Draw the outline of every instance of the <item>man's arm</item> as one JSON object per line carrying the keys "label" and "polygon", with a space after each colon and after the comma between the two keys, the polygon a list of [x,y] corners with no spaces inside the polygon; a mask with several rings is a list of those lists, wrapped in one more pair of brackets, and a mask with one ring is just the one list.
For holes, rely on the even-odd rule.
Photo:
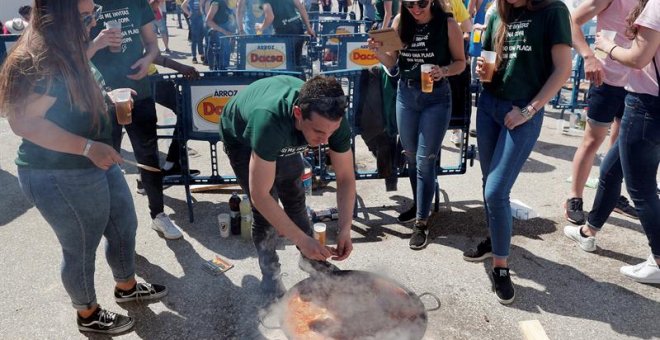
{"label": "man's arm", "polygon": [[175,60],[165,56],[160,55],[154,59],[154,64],[158,65],[175,70],[183,75],[187,78],[197,79],[200,76],[198,71],[194,67],[180,63]]}
{"label": "man's arm", "polygon": [[249,167],[249,185],[250,197],[253,205],[279,233],[293,242],[307,258],[315,260],[325,260],[332,255],[330,251],[316,240],[304,233],[287,215],[274,198],[269,194],[275,180],[276,170],[276,163],[262,159],[253,151],[251,155]]}
{"label": "man's arm", "polygon": [[136,73],[126,76],[131,79],[138,80],[144,78],[148,73],[149,66],[160,53],[157,40],[157,37],[153,29],[153,22],[149,22],[140,28],[140,35],[145,51],[143,57],[137,60],[130,68],[134,70],[137,69]]}
{"label": "man's arm", "polygon": [[571,26],[573,47],[584,59],[584,67],[586,79],[593,82],[598,86],[602,84],[605,76],[602,63],[595,57],[594,53],[589,46],[582,31],[581,26],[606,9],[610,4],[612,0],[586,0],[579,5],[573,12],[571,16]]}
{"label": "man's arm", "polygon": [[353,152],[349,149],[348,151],[341,153],[330,151],[329,154],[335,172],[337,185],[337,206],[339,213],[339,232],[337,248],[337,256],[332,259],[343,260],[349,256],[352,250],[351,231],[356,192],[356,187],[353,163]]}
{"label": "man's arm", "polygon": [[267,29],[271,25],[274,20],[274,13],[273,13],[271,5],[267,3],[266,3],[262,5],[262,7],[264,14],[264,21],[261,26],[262,31]]}
{"label": "man's arm", "polygon": [[191,14],[189,6],[189,0],[184,0],[180,7],[182,7],[181,8],[183,12],[186,16],[186,17],[190,17]]}
{"label": "man's arm", "polygon": [[386,28],[389,27],[392,15],[392,0],[386,0],[383,2],[384,10],[383,24],[382,28]]}
{"label": "man's arm", "polygon": [[212,3],[210,7],[209,8],[206,19],[206,23],[208,27],[215,31],[221,32],[224,35],[233,35],[233,33],[226,30],[219,26],[213,19],[218,10],[219,6],[217,3]]}
{"label": "man's arm", "polygon": [[315,36],[316,34],[313,29],[309,20],[309,18],[305,7],[300,1],[296,0],[292,0],[295,6],[298,10],[307,28],[307,33],[311,36]]}
{"label": "man's arm", "polygon": [[236,19],[238,34],[241,35],[245,33],[244,28],[243,21],[245,14],[246,0],[238,0],[237,4]]}

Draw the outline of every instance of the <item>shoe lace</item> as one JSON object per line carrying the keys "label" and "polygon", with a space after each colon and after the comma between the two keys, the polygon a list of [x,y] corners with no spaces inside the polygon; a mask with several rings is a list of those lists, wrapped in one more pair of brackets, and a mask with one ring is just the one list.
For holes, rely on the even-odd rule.
{"label": "shoe lace", "polygon": [[137,303],[142,301],[144,297],[151,295],[155,293],[155,290],[151,284],[149,283],[143,282],[145,283],[138,283],[136,286],[136,299]]}
{"label": "shoe lace", "polygon": [[116,313],[105,310],[101,310],[98,315],[98,320],[103,323],[114,322],[115,319],[117,314]]}
{"label": "shoe lace", "polygon": [[575,211],[583,210],[582,209],[582,201],[578,199],[571,199],[570,202],[570,210]]}

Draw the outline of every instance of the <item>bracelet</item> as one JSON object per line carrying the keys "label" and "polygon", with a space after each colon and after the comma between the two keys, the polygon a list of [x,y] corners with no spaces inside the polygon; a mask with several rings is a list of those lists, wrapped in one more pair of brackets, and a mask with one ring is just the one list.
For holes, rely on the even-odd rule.
{"label": "bracelet", "polygon": [[93,141],[89,139],[87,139],[83,151],[82,155],[86,157],[88,156],[90,150],[93,143]]}
{"label": "bracelet", "polygon": [[615,48],[619,46],[618,45],[614,45],[610,50],[608,54],[608,57],[612,60],[616,60],[612,57],[612,53]]}
{"label": "bracelet", "polygon": [[442,76],[447,77],[449,76],[449,67],[447,66],[443,66],[442,68],[444,75]]}

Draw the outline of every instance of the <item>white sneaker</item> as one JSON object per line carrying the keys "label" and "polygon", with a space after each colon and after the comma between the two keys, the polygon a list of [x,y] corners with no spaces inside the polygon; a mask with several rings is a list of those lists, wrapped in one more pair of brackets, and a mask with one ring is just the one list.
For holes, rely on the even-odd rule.
{"label": "white sneaker", "polygon": [[624,275],[633,280],[642,283],[660,284],[660,269],[653,255],[650,255],[646,261],[636,265],[628,266],[624,266],[620,268],[620,272]]}
{"label": "white sneaker", "polygon": [[596,238],[592,236],[584,238],[580,233],[580,226],[576,226],[568,225],[570,226],[565,226],[564,231],[565,236],[574,241],[579,245],[581,249],[587,252],[592,252],[597,249],[596,244]]}
{"label": "white sneaker", "polygon": [[162,233],[165,238],[170,240],[175,239],[179,239],[183,236],[179,228],[166,214],[162,212],[153,219],[151,227],[155,230]]}
{"label": "white sneaker", "polygon": [[460,146],[462,142],[462,131],[460,130],[454,130],[453,129],[452,134],[450,137],[450,141],[457,146]]}

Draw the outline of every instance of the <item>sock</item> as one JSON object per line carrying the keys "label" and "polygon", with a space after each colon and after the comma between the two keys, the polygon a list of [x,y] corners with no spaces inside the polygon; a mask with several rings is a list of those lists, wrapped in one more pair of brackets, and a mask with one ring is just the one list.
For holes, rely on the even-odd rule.
{"label": "sock", "polygon": [[172,162],[166,161],[164,165],[163,166],[163,170],[168,171],[172,169],[174,165],[174,163]]}
{"label": "sock", "polygon": [[584,233],[581,227],[580,227],[579,231],[581,236],[584,238],[587,238],[591,236],[585,234]]}

